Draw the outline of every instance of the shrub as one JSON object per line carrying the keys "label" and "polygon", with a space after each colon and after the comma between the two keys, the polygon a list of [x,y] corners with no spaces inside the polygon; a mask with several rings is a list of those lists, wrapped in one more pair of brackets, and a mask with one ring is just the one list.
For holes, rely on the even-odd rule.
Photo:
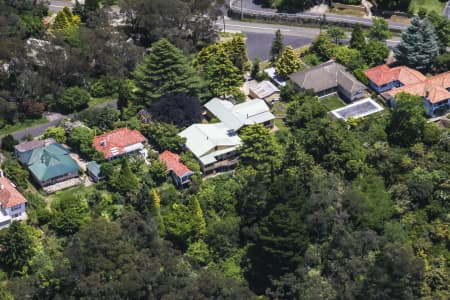
{"label": "shrub", "polygon": [[85,90],[79,87],[72,87],[65,90],[57,102],[57,108],[60,112],[65,113],[70,113],[75,111],[79,111],[87,107],[90,99],[90,93]]}
{"label": "shrub", "polygon": [[93,83],[90,87],[90,92],[93,97],[97,97],[98,98],[112,95],[118,91],[118,81],[108,76],[102,76],[100,79]]}
{"label": "shrub", "polygon": [[364,70],[360,68],[353,70],[353,75],[360,81],[364,84],[367,85],[369,84],[368,78],[365,76],[364,71]]}

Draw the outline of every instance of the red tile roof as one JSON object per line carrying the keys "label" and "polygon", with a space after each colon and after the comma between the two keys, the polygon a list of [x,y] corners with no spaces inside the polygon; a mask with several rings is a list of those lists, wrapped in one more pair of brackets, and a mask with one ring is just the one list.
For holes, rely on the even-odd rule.
{"label": "red tile roof", "polygon": [[447,71],[447,72],[436,75],[427,79],[427,81],[431,84],[435,86],[439,86],[446,89],[449,88],[450,88],[450,71]]}
{"label": "red tile roof", "polygon": [[3,176],[1,177],[0,178],[0,203],[2,204],[3,208],[10,208],[13,206],[21,204],[28,202],[27,201],[23,195],[15,188],[10,180]]}
{"label": "red tile roof", "polygon": [[386,65],[381,65],[376,67],[369,69],[364,72],[367,78],[379,86],[392,82],[397,80],[401,82],[405,85],[414,84],[422,82],[426,80],[425,76],[419,72],[415,70],[405,66],[401,66],[392,68]]}
{"label": "red tile roof", "polygon": [[174,172],[178,177],[182,177],[188,173],[193,173],[188,167],[181,162],[179,157],[178,155],[167,150],[162,153],[159,155],[160,160],[166,164],[168,170]]}
{"label": "red tile roof", "polygon": [[428,78],[424,81],[420,83],[408,85],[398,88],[392,90],[386,93],[393,96],[401,92],[405,92],[410,94],[427,98],[431,103],[437,103],[445,100],[450,99],[450,92],[446,89],[450,87],[450,71],[445,73],[444,73]]}
{"label": "red tile roof", "polygon": [[136,144],[145,142],[146,138],[137,130],[132,130],[125,128],[121,128],[95,137],[94,136],[93,144],[94,148],[98,151],[104,154],[106,159],[119,155],[126,153],[125,148]]}

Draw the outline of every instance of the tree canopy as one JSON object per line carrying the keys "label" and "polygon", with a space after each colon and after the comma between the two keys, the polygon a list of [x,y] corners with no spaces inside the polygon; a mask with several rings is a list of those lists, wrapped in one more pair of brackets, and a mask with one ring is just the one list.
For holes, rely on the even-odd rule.
{"label": "tree canopy", "polygon": [[439,53],[439,48],[436,35],[432,26],[427,18],[421,19],[419,17],[415,17],[411,22],[411,24],[406,31],[402,33],[402,40],[394,49],[394,53],[397,60],[401,63],[416,69],[425,71],[425,70],[429,69],[434,60]]}
{"label": "tree canopy", "polygon": [[184,93],[190,95],[197,95],[200,89],[200,80],[195,71],[181,51],[178,49],[166,39],[162,39],[152,44],[151,53],[145,56],[134,72],[134,76],[136,80],[136,85],[138,89],[137,94],[145,103],[150,104],[155,103],[163,96],[170,93]]}
{"label": "tree canopy", "polygon": [[160,99],[160,101],[151,107],[151,114],[153,119],[159,122],[170,123],[182,128],[187,127],[195,123],[200,123],[202,119],[203,108],[200,104],[199,100],[195,97],[184,94],[168,94]]}

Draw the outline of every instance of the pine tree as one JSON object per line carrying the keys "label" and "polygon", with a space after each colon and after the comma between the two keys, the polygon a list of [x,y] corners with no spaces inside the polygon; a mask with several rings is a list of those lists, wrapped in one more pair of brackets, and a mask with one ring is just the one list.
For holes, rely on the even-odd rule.
{"label": "pine tree", "polygon": [[280,57],[275,63],[276,71],[277,75],[283,78],[287,78],[289,75],[299,70],[299,69],[301,65],[301,61],[297,54],[295,52],[292,46],[287,46]]}
{"label": "pine tree", "polygon": [[439,53],[439,48],[436,35],[430,22],[425,18],[421,20],[419,17],[415,17],[411,22],[411,24],[406,31],[402,33],[402,40],[394,49],[395,56],[398,61],[403,64],[422,71],[428,70],[432,63]]}
{"label": "pine tree", "polygon": [[121,173],[117,176],[115,184],[115,188],[120,192],[125,194],[131,192],[136,191],[139,187],[139,181],[137,177],[132,172],[128,163],[128,159],[124,158],[122,161],[120,172]]}
{"label": "pine tree", "polygon": [[244,39],[242,36],[238,36],[226,43],[229,45],[229,49],[226,50],[227,53],[226,53],[233,64],[236,67],[243,73],[244,72],[247,65],[248,60],[246,47]]}
{"label": "pine tree", "polygon": [[242,74],[239,69],[235,67],[232,63],[227,57],[223,50],[222,50],[210,59],[206,68],[206,77],[209,82],[209,87],[211,91],[215,96],[219,96],[232,95],[237,87],[241,84],[243,78]]}
{"label": "pine tree", "polygon": [[364,33],[360,25],[358,23],[353,30],[352,33],[349,45],[350,48],[356,49],[361,51],[361,50],[365,49],[366,45],[366,42]]}
{"label": "pine tree", "polygon": [[333,46],[333,45],[330,40],[328,35],[325,33],[321,33],[313,39],[310,49],[310,52],[313,53],[317,54],[320,58],[322,60],[327,60],[331,57]]}
{"label": "pine tree", "polygon": [[368,35],[369,39],[373,40],[384,41],[392,36],[391,32],[389,30],[389,26],[388,22],[384,19],[379,17],[376,17],[372,19],[373,23]]}
{"label": "pine tree", "polygon": [[345,38],[345,31],[342,29],[338,27],[330,27],[327,31],[327,35],[329,36],[331,40],[333,40],[335,44],[340,44],[341,40]]}
{"label": "pine tree", "polygon": [[70,26],[69,19],[68,21],[66,14],[65,15],[64,11],[59,11],[56,16],[53,24],[53,28],[54,28],[57,30],[63,30],[69,27]]}
{"label": "pine tree", "polygon": [[138,90],[137,95],[149,105],[159,100],[160,97],[170,93],[183,93],[196,96],[200,90],[200,78],[181,51],[172,44],[167,39],[162,39],[153,44],[150,54],[146,55],[141,63],[137,67],[134,73]]}
{"label": "pine tree", "polygon": [[257,77],[259,72],[260,72],[260,62],[259,58],[256,57],[253,62],[252,65],[251,76],[252,78],[256,78]]}
{"label": "pine tree", "polygon": [[165,232],[165,226],[160,211],[160,198],[156,189],[152,187],[151,192],[151,197],[152,199],[151,206],[150,210],[154,217],[155,217],[159,227],[159,232],[161,236],[164,236]]}
{"label": "pine tree", "polygon": [[190,200],[189,205],[190,209],[193,214],[194,220],[196,224],[198,236],[198,238],[202,238],[205,236],[206,232],[206,224],[202,210],[199,202],[197,198],[193,196]]}
{"label": "pine tree", "polygon": [[282,54],[284,49],[283,38],[280,30],[278,29],[275,34],[275,37],[272,43],[271,52],[271,62],[274,64],[279,58]]}
{"label": "pine tree", "polygon": [[73,14],[70,8],[66,6],[66,7],[63,8],[62,12],[66,17],[69,23],[69,26],[79,25],[80,23],[80,17]]}
{"label": "pine tree", "polygon": [[123,114],[123,110],[128,107],[130,101],[131,103],[133,99],[132,87],[133,89],[133,84],[131,80],[126,79],[126,80],[121,81],[119,84],[118,93],[118,98],[117,107]]}

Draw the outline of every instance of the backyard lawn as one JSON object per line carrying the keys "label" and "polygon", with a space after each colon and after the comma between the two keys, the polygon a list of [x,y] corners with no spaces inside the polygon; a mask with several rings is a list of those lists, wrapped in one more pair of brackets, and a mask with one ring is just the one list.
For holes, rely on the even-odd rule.
{"label": "backyard lawn", "polygon": [[441,2],[438,0],[411,0],[410,6],[409,8],[410,12],[414,13],[418,12],[420,8],[423,8],[428,11],[434,11],[440,14],[441,14],[446,4],[446,2]]}
{"label": "backyard lawn", "polygon": [[346,105],[337,95],[333,95],[322,99],[320,99],[321,104],[329,111],[342,107]]}
{"label": "backyard lawn", "polygon": [[286,104],[280,101],[278,101],[274,103],[272,112],[276,117],[275,122],[275,126],[281,131],[287,131],[287,128],[285,124],[284,123],[283,118],[285,117],[286,113]]}

